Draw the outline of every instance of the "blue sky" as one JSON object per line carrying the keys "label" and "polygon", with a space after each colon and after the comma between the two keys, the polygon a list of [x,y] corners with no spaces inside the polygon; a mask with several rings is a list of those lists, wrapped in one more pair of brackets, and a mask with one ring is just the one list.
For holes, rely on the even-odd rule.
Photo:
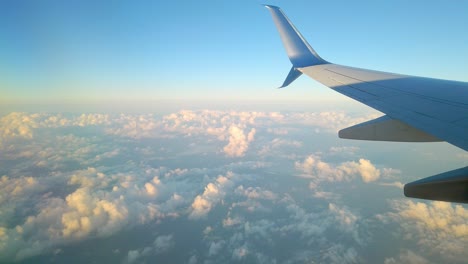
{"label": "blue sky", "polygon": [[[261,1],[42,1],[3,1],[0,5],[0,24],[2,28],[0,43],[2,101],[6,103],[25,102],[72,102],[77,103],[114,100],[132,102],[174,99],[199,100],[288,100],[341,99],[342,96],[329,91],[313,81],[303,77],[288,89],[280,91],[273,89],[281,84],[289,69],[290,65],[267,10],[261,7]],[[267,3],[280,6],[322,57],[335,63],[401,73],[467,81],[468,38],[466,33],[468,2],[419,1],[271,1]]]}
{"label": "blue sky", "polygon": [[[467,152],[445,142],[429,143],[405,143],[344,140],[337,137],[338,130],[381,116],[375,110],[337,93],[306,77],[301,77],[286,89],[276,89],[283,81],[291,67],[269,13],[258,1],[0,1],[0,262],[35,263],[318,263],[465,263],[468,256],[468,205],[406,198],[403,193],[404,184],[429,176],[467,166]],[[328,61],[346,65],[407,74],[468,81],[467,2],[411,1],[272,1],[267,3],[280,6],[319,54]]]}

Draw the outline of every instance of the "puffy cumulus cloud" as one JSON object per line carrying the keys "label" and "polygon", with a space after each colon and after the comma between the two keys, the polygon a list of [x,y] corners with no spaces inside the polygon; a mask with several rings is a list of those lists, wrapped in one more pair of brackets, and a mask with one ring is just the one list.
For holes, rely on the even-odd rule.
{"label": "puffy cumulus cloud", "polygon": [[81,238],[93,233],[99,236],[107,236],[121,229],[128,221],[128,209],[126,204],[122,200],[124,199],[115,199],[111,200],[103,199],[93,196],[88,188],[80,188],[65,198],[66,202],[65,211],[62,215],[61,220],[61,228],[60,233],[65,238],[72,237]]}
{"label": "puffy cumulus cloud", "polygon": [[192,209],[190,213],[189,218],[194,219],[198,219],[206,216],[211,210],[214,206],[222,200],[225,195],[227,190],[233,187],[232,179],[235,175],[231,172],[229,172],[224,176],[220,175],[215,181],[207,184],[202,194],[196,196],[192,203],[191,208]]}
{"label": "puffy cumulus cloud", "polygon": [[[190,200],[186,199],[175,191],[191,197],[196,195],[191,189],[193,185],[189,186],[170,177],[160,179],[158,175],[162,175],[171,170],[143,168],[139,170],[132,166],[128,168],[120,167],[119,171],[129,171],[116,173],[111,170],[106,172],[101,169],[91,168],[70,172],[56,172],[48,176],[34,178],[25,176],[13,178],[3,175],[0,179],[0,261],[10,260],[20,260],[33,256],[53,251],[56,247],[94,237],[108,237],[124,229],[153,221],[159,221],[167,217],[174,218],[185,212],[190,205]],[[161,249],[166,241],[162,238],[155,240],[154,248]],[[219,178],[219,182],[223,182],[223,178]],[[146,251],[135,252],[139,254]]]}
{"label": "puffy cumulus cloud", "polygon": [[4,116],[0,120],[0,143],[1,145],[2,139],[15,138],[13,137],[32,138],[33,136],[33,129],[38,127],[37,121],[36,119],[41,115],[37,114],[29,114],[18,112],[14,112]]}
{"label": "puffy cumulus cloud", "polygon": [[233,157],[242,157],[249,147],[249,143],[253,141],[256,131],[253,127],[247,135],[246,135],[242,129],[234,125],[229,128],[229,143],[223,149],[226,155]]}
{"label": "puffy cumulus cloud", "polygon": [[146,184],[145,182],[145,186],[144,184],[147,194],[151,196],[155,196],[157,192],[157,190],[155,186],[152,183],[148,182]]}
{"label": "puffy cumulus cloud", "polygon": [[141,249],[132,250],[128,251],[126,259],[125,258],[124,263],[141,263],[146,258],[151,256],[155,256],[168,251],[175,246],[173,235],[162,235],[157,237],[152,244]]}
{"label": "puffy cumulus cloud", "polygon": [[344,180],[344,175],[343,171],[333,168],[329,163],[323,162],[319,156],[310,155],[305,158],[303,162],[297,161],[295,164],[296,169],[302,172],[302,176],[312,177],[319,179],[324,179],[330,181],[340,181]]}
{"label": "puffy cumulus cloud", "polygon": [[356,166],[361,176],[363,181],[367,183],[369,182],[376,181],[380,176],[380,170],[375,168],[375,167],[369,160],[365,159],[359,159],[359,163],[354,163],[351,165]]}
{"label": "puffy cumulus cloud", "polygon": [[[189,225],[190,230],[205,238],[196,243],[205,243],[182,257],[193,262],[220,263],[232,260],[259,263],[285,263],[289,260],[327,262],[359,262],[356,249],[363,249],[368,240],[363,230],[368,226],[352,206],[346,205],[333,194],[316,188],[321,182],[348,181],[358,178],[369,181],[379,179],[378,170],[370,161],[357,159],[351,162],[331,163],[314,154],[294,163],[298,158],[281,159],[274,155],[257,159],[215,159],[215,155],[231,153],[233,157],[242,157],[251,152],[260,153],[282,152],[286,149],[295,152],[303,143],[292,139],[291,131],[305,125],[329,131],[330,124],[309,121],[305,124],[297,113],[218,111],[182,111],[162,117],[151,115],[61,115],[41,114],[33,117],[29,128],[35,140],[22,136],[15,136],[8,143],[8,154],[1,164],[7,166],[0,180],[0,262],[18,260],[42,254],[53,254],[58,248],[89,239],[111,240],[121,232],[126,232],[139,225],[164,224],[166,234],[172,232],[171,219],[178,218],[176,222]],[[163,252],[169,255],[176,246],[172,236],[160,236],[151,243],[137,248],[118,248],[118,258],[129,263],[142,263]],[[171,148],[175,137],[196,146],[199,142],[215,142],[212,152],[202,158],[191,153],[184,153],[184,160],[176,158],[177,154]],[[306,177],[320,175],[317,181],[312,180],[309,187],[316,190],[313,197],[305,192],[304,179],[285,179],[274,172],[278,169],[283,175],[293,173],[292,165]],[[290,242],[296,248],[283,254],[275,254],[275,250]],[[205,230],[199,225],[190,225],[192,220],[209,217],[199,223],[208,226]],[[347,243],[347,247],[336,246],[336,234]],[[354,149],[336,149],[335,153],[351,153]],[[282,128],[267,130],[276,124]],[[321,199],[334,199],[332,203]],[[26,144],[15,144],[15,140]]]}
{"label": "puffy cumulus cloud", "polygon": [[338,165],[333,165],[322,161],[320,157],[315,155],[310,155],[301,162],[299,161],[295,163],[296,169],[302,172],[302,176],[311,177],[319,181],[327,181],[331,182],[342,181],[350,181],[356,175],[361,176],[362,180],[367,183],[369,182],[376,181],[380,176],[380,170],[375,167],[368,159],[361,159],[357,162],[352,161],[348,162],[344,162]]}
{"label": "puffy cumulus cloud", "polygon": [[425,253],[440,254],[443,260],[450,262],[461,262],[466,261],[466,246],[468,243],[468,210],[461,205],[453,204],[445,202],[428,202],[430,203],[415,202],[411,200],[398,200],[392,202],[391,205],[394,211],[379,217],[385,221],[392,220],[397,222],[401,227],[403,237],[408,240],[416,240],[419,245],[423,246]]}
{"label": "puffy cumulus cloud", "polygon": [[5,243],[0,243],[0,251],[5,259],[14,259],[18,260],[43,253],[57,245],[82,239],[91,235],[101,237],[110,235],[124,227],[129,221],[129,209],[122,199],[99,198],[93,195],[88,188],[79,188],[64,199],[53,197],[46,198],[39,202],[37,210],[38,214],[26,217],[23,223],[10,228],[3,227],[6,232],[7,236],[3,239]]}

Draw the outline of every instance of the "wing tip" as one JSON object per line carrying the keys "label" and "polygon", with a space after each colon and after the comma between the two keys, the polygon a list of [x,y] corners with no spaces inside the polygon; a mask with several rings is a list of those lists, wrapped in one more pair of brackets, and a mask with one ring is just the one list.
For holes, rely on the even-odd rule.
{"label": "wing tip", "polygon": [[268,9],[272,16],[275,25],[277,29],[284,46],[287,54],[291,62],[296,68],[300,68],[329,63],[322,59],[314,50],[305,39],[293,24],[287,17],[280,7],[272,5],[263,5]]}
{"label": "wing tip", "polygon": [[281,9],[277,6],[265,4],[263,4],[261,5],[269,9]]}

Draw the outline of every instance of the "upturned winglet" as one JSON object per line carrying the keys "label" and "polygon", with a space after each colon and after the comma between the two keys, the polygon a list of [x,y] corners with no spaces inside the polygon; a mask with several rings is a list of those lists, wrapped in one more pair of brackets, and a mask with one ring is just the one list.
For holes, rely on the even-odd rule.
{"label": "upturned winglet", "polygon": [[287,54],[294,68],[300,68],[328,63],[328,62],[322,59],[307,42],[301,34],[290,21],[279,7],[270,5],[263,5],[268,9],[269,9],[286,51]]}

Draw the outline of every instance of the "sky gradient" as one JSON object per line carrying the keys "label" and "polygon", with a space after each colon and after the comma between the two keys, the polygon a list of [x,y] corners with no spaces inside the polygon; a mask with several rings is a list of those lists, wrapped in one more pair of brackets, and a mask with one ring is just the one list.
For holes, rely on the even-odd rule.
{"label": "sky gradient", "polygon": [[[403,195],[403,184],[425,177],[467,166],[467,152],[445,142],[429,143],[376,142],[340,139],[337,135],[340,129],[380,117],[381,113],[339,94],[308,78],[302,76],[286,89],[278,89],[291,67],[268,11],[257,1],[0,1],[0,263],[187,263],[191,264],[232,263],[288,264],[293,263],[466,263],[468,239],[468,205],[407,198]],[[328,61],[346,65],[407,74],[468,81],[467,2],[400,1],[272,1],[267,3],[280,6],[320,55]]]}
{"label": "sky gradient", "polygon": [[[0,5],[0,21],[2,36],[0,40],[1,98],[4,103],[25,102],[45,103],[56,102],[151,101],[173,99],[208,100],[212,99],[265,100],[308,100],[339,97],[308,78],[300,78],[291,88],[280,91],[274,89],[281,84],[288,72],[290,65],[268,12],[261,5],[261,1],[140,1],[136,3],[128,1],[72,1],[3,1]],[[466,33],[468,4],[464,2],[416,1],[352,1],[301,1],[287,2],[273,1],[269,4],[279,5],[320,55],[329,61],[346,65],[407,74],[467,81],[468,37]]]}

